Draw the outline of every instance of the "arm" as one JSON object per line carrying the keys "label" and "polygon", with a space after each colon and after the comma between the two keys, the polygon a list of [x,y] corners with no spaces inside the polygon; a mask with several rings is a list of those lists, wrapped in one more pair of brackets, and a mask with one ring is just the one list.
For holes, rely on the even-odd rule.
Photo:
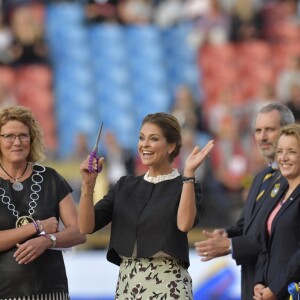
{"label": "arm", "polygon": [[253,290],[254,294],[253,300],[260,300],[264,299],[269,300],[276,300],[277,298],[270,288],[265,286],[264,279],[263,280],[264,276],[263,277],[265,266],[266,266],[267,256],[267,251],[265,248],[259,255],[258,260],[256,266],[254,283],[255,283]]}
{"label": "arm", "polygon": [[225,229],[227,233],[227,236],[230,238],[238,236],[241,236],[243,233],[244,222],[245,216],[245,208],[244,208],[238,220],[235,225]]}
{"label": "arm", "polygon": [[257,285],[265,287],[264,276],[264,271],[266,266],[267,258],[268,260],[267,253],[267,249],[264,247],[262,251],[260,253],[258,257],[257,262],[255,267],[255,271],[254,282],[255,286]]}
{"label": "arm", "polygon": [[[38,233],[33,223],[30,223],[16,228],[14,228],[0,231],[0,251],[6,251],[27,240],[31,238],[35,238],[36,237]],[[56,232],[58,224],[58,220],[54,217],[50,217],[50,218],[43,220],[39,220],[39,231],[41,231],[47,229],[49,233],[51,233]]]}
{"label": "arm", "polygon": [[278,271],[278,276],[276,276],[272,282],[269,282],[268,287],[277,298],[280,299],[286,294],[288,285],[292,282],[299,280],[300,268],[300,250],[296,250],[290,257],[287,264],[285,266],[282,270]]}
{"label": "arm", "polygon": [[0,251],[6,251],[16,246],[17,243],[21,243],[30,238],[35,236],[36,235],[36,231],[35,227],[33,223],[29,223],[29,224],[15,228],[11,229],[5,230],[0,231]]}
{"label": "arm", "polygon": [[232,238],[232,250],[233,256],[232,254],[233,259],[235,259],[237,264],[239,265],[251,262],[251,261],[256,260],[258,256],[262,249],[262,242],[259,234],[255,235],[245,235]]}
{"label": "arm", "polygon": [[[60,219],[64,225],[64,229],[58,232],[58,222],[56,218],[52,217],[50,221],[49,219],[40,222],[42,228],[47,234],[52,233],[56,238],[56,247],[63,248],[70,247],[75,245],[80,244],[85,242],[85,236],[80,233],[77,223],[78,219],[77,214],[77,210],[70,193],[64,199],[60,201],[59,205]],[[45,235],[46,236],[37,236],[33,238],[28,240],[24,244],[17,243],[17,250],[14,254],[16,261],[21,264],[23,263],[26,264],[32,261],[38,257],[46,250],[52,247],[52,242],[49,236]]]}
{"label": "arm", "polygon": [[227,230],[228,237],[233,238],[233,237],[242,236],[244,232],[244,228],[246,213],[247,212],[251,211],[252,209],[251,207],[254,200],[252,199],[256,198],[258,190],[257,187],[259,187],[262,179],[263,179],[265,173],[261,172],[260,173],[256,175],[254,179],[248,192],[247,199],[245,200],[245,204],[240,216],[238,220],[235,225],[225,229]]}
{"label": "arm", "polygon": [[59,204],[59,208],[60,218],[64,226],[64,229],[55,233],[56,239],[57,237],[56,246],[58,248],[65,248],[74,246],[80,244],[85,243],[86,239],[85,235],[81,234],[79,230],[78,223],[78,213],[71,194],[68,194]]}
{"label": "arm", "polygon": [[[186,183],[183,183],[183,186],[179,205],[177,217],[177,223],[178,229],[184,232],[188,232],[191,228],[192,229],[194,224],[197,212],[194,185],[190,182]],[[192,153],[188,156],[185,162],[184,176],[189,177],[194,177],[195,171],[202,163],[213,147],[213,141],[209,141],[205,147],[200,151],[199,147],[197,146],[193,149]]]}
{"label": "arm", "polygon": [[[88,168],[89,164],[89,155],[86,160],[81,163],[80,167],[80,171],[82,178],[82,192],[80,201],[79,206],[79,226],[80,232],[84,234],[88,234],[93,232],[95,227],[95,216],[93,198],[93,194],[96,181],[98,174],[97,172],[89,172]],[[100,158],[97,166],[94,166],[94,169],[103,165],[104,157]]]}

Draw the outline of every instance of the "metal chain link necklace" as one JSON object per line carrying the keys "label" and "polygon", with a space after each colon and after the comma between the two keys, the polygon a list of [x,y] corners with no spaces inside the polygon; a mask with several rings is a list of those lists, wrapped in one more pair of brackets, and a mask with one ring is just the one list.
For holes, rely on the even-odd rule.
{"label": "metal chain link necklace", "polygon": [[25,168],[25,169],[20,177],[16,178],[13,178],[4,168],[0,162],[0,166],[1,168],[5,173],[5,174],[9,176],[14,182],[12,186],[14,190],[19,191],[23,190],[23,185],[20,181],[20,180],[24,175],[26,171],[28,166],[28,161]]}
{"label": "metal chain link necklace", "polygon": [[11,198],[7,195],[5,195],[6,191],[2,188],[0,188],[0,194],[1,202],[7,206],[8,210],[12,212],[13,216],[17,218],[16,224],[16,228],[33,222],[35,221],[33,217],[31,216],[33,216],[35,212],[35,208],[37,207],[37,201],[39,198],[39,194],[38,194],[41,190],[41,186],[40,184],[44,181],[43,177],[41,173],[45,172],[46,168],[44,166],[34,163],[32,167],[33,173],[32,171],[31,179],[33,183],[32,182],[31,189],[30,200],[29,204],[28,215],[20,216],[20,214],[13,203],[11,203]]}

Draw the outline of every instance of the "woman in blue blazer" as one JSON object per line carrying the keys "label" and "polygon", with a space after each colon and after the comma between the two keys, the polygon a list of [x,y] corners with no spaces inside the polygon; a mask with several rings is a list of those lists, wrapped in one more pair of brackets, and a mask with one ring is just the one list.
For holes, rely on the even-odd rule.
{"label": "woman in blue blazer", "polygon": [[263,229],[264,245],[264,250],[260,253],[256,269],[254,292],[254,299],[259,300],[263,299],[272,300],[285,300],[289,299],[288,286],[291,282],[299,282],[300,278],[300,124],[291,124],[284,127],[278,142],[277,153],[277,162],[283,178],[275,185],[268,197],[274,198],[274,203],[266,215],[266,225]]}

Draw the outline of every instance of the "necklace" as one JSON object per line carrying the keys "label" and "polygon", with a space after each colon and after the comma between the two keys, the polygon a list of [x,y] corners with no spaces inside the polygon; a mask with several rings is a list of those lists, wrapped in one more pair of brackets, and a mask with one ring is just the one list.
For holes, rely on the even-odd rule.
{"label": "necklace", "polygon": [[35,212],[35,208],[37,207],[37,202],[39,198],[39,194],[38,194],[41,190],[41,185],[40,185],[43,181],[43,176],[39,173],[41,173],[45,172],[46,168],[43,166],[36,164],[34,164],[32,168],[33,172],[31,178],[32,182],[31,189],[32,193],[30,195],[30,200],[29,204],[28,215],[26,215],[20,216],[20,214],[13,203],[11,203],[11,198],[7,195],[5,195],[6,191],[2,188],[0,188],[0,197],[3,204],[7,205],[8,210],[12,212],[13,216],[17,218],[16,224],[16,228],[30,223],[35,221],[34,220],[32,216]]}
{"label": "necklace", "polygon": [[19,191],[23,190],[23,184],[19,181],[24,175],[26,171],[28,166],[28,162],[27,162],[26,166],[21,176],[17,178],[13,178],[3,167],[1,163],[0,162],[0,166],[7,176],[8,175],[14,182],[12,186],[14,190]]}

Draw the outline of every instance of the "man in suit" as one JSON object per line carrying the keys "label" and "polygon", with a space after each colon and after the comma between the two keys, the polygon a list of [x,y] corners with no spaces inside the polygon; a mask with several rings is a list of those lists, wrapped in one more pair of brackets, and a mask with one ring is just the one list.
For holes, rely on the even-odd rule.
{"label": "man in suit", "polygon": [[[260,238],[262,220],[269,206],[268,201],[264,201],[266,197],[265,196],[269,193],[280,176],[280,172],[274,168],[276,168],[275,164],[276,146],[283,126],[295,122],[294,116],[288,107],[279,103],[270,103],[261,108],[255,117],[254,132],[255,140],[259,148],[261,153],[269,162],[269,166],[256,175],[249,190],[243,211],[239,219],[235,225],[226,229],[216,229],[212,232],[203,231],[203,233],[207,240],[196,242],[195,247],[198,255],[202,256],[202,261],[208,261],[216,257],[227,255],[231,253],[232,257],[241,268],[241,280],[242,300],[253,300],[253,291],[255,267],[257,257],[262,249],[262,244]],[[266,176],[269,179],[265,180]]]}

